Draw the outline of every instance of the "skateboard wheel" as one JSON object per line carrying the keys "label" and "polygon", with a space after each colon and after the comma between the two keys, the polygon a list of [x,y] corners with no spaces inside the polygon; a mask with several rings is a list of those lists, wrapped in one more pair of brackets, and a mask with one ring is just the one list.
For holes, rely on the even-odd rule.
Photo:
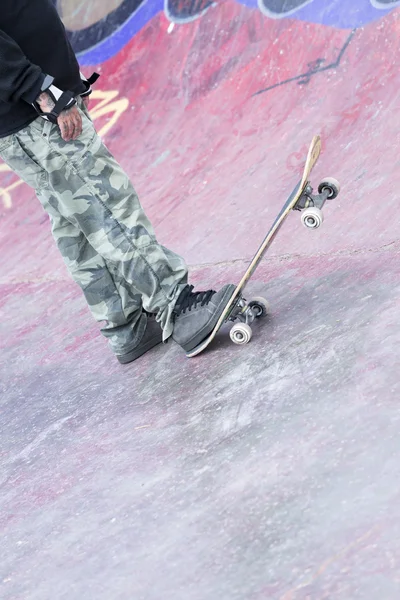
{"label": "skateboard wheel", "polygon": [[265,298],[261,297],[255,297],[251,299],[251,300],[248,304],[248,305],[253,311],[256,318],[260,318],[265,316],[269,311],[269,304],[267,300]]}
{"label": "skateboard wheel", "polygon": [[321,210],[315,207],[311,207],[303,211],[301,218],[303,225],[308,228],[314,229],[319,228],[323,221],[323,214]]}
{"label": "skateboard wheel", "polygon": [[329,194],[328,199],[333,199],[337,197],[340,191],[340,184],[336,179],[331,177],[326,177],[328,178],[323,179],[319,185],[318,188],[318,192],[321,193],[326,189],[328,189],[330,193]]}
{"label": "skateboard wheel", "polygon": [[244,323],[238,323],[233,326],[230,331],[230,337],[233,342],[240,345],[246,344],[250,341],[252,336],[252,332],[251,328],[248,324]]}

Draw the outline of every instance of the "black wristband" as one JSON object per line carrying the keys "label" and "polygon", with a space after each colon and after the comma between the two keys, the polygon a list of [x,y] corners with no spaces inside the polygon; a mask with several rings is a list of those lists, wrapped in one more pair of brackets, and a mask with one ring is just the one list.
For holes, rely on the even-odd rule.
{"label": "black wristband", "polygon": [[37,100],[33,104],[34,108],[41,117],[55,124],[59,116],[62,111],[71,107],[77,103],[73,93],[69,91],[63,91],[53,85],[54,78],[48,75],[46,75],[41,87],[41,93],[47,93],[53,101],[55,105],[50,112],[43,112]]}

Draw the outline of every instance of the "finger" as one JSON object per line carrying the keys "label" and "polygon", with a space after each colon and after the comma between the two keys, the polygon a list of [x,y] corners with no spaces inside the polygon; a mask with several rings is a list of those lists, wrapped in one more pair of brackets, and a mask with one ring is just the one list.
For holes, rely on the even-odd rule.
{"label": "finger", "polygon": [[69,128],[70,140],[74,140],[76,136],[76,122],[72,115],[68,120],[69,126]]}
{"label": "finger", "polygon": [[72,118],[69,120],[70,134],[70,139],[73,140],[76,138],[76,122],[74,118]]}
{"label": "finger", "polygon": [[59,123],[62,138],[65,142],[70,140],[70,129],[69,124],[67,120],[62,119]]}
{"label": "finger", "polygon": [[81,135],[83,128],[83,124],[81,115],[78,112],[78,136]]}
{"label": "finger", "polygon": [[72,139],[76,139],[81,135],[82,131],[82,121],[81,116],[77,111],[74,121],[74,133],[72,137]]}

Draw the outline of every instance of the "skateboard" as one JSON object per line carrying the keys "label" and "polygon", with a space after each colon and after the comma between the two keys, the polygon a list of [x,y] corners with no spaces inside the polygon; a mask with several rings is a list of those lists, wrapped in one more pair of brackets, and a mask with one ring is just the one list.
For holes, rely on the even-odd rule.
{"label": "skateboard", "polygon": [[323,223],[323,217],[322,208],[327,200],[334,199],[340,192],[340,183],[330,176],[322,180],[318,187],[318,194],[313,194],[313,189],[309,181],[310,174],[320,156],[321,148],[321,141],[320,136],[314,136],[309,148],[301,180],[297,184],[279,213],[250,263],[248,267],[212,331],[199,345],[185,355],[192,358],[205,350],[215,337],[221,326],[229,321],[239,321],[230,329],[230,338],[236,344],[245,344],[249,342],[252,336],[251,324],[257,319],[264,316],[268,313],[268,303],[264,298],[256,297],[247,302],[242,294],[245,287],[288,216],[291,210],[302,211],[301,220],[304,226],[311,229],[316,229]]}

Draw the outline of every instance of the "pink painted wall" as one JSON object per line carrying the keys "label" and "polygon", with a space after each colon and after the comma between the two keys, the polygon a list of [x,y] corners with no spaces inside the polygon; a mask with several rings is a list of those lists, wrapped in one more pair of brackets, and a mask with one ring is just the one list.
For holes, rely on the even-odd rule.
{"label": "pink painted wall", "polygon": [[[228,0],[185,23],[177,24],[169,13],[158,9],[145,19],[140,11],[149,5],[136,1],[136,10],[127,15],[139,31],[121,40],[118,32],[131,21],[127,18],[116,33],[105,29],[110,17],[103,19],[104,44],[80,50],[81,63],[87,64],[93,56],[110,56],[99,64],[84,66],[89,75],[93,66],[102,73],[92,100],[92,117],[109,147],[130,174],[161,241],[181,253],[193,265],[250,257],[298,178],[309,141],[316,132],[322,135],[323,153],[315,172],[315,183],[321,176],[332,175],[342,182],[342,195],[326,208],[324,228],[311,233],[300,226],[295,215],[274,244],[270,254],[302,254],[339,252],[346,249],[367,250],[391,244],[398,238],[397,219],[393,217],[397,202],[397,147],[400,125],[397,115],[400,10],[380,11],[364,0],[354,4],[350,15],[342,2],[313,2],[287,18],[273,20],[255,7]],[[0,164],[0,232],[1,278],[10,281],[37,280],[68,277],[52,241],[46,216],[31,191]],[[331,24],[324,24],[322,16],[330,13]],[[70,36],[78,44],[77,32]]]}

